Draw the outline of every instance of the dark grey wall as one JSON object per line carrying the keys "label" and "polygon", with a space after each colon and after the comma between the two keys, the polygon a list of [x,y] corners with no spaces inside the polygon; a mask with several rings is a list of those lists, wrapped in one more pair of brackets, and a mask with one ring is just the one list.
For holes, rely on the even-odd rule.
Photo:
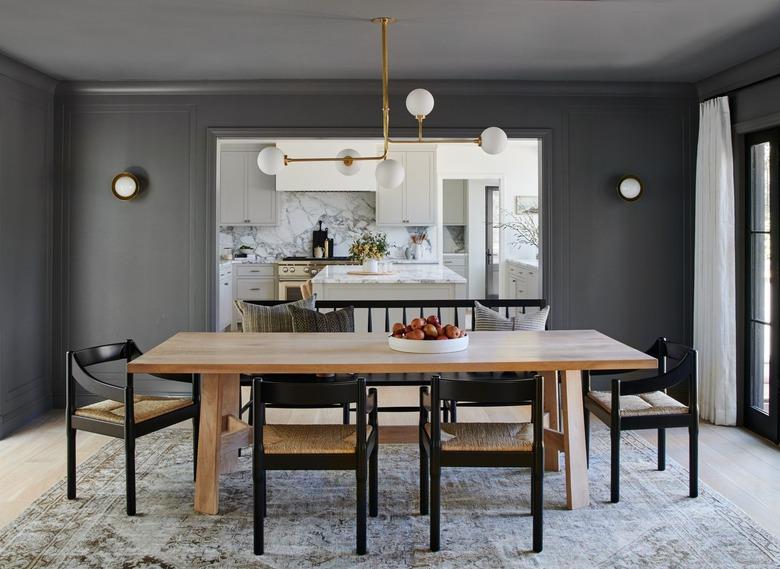
{"label": "dark grey wall", "polygon": [[52,106],[55,81],[0,55],[0,438],[30,419],[51,407],[51,309],[52,145]]}
{"label": "dark grey wall", "polygon": [[[209,194],[209,129],[252,128],[303,135],[380,136],[379,90],[375,82],[268,82],[171,85],[62,85],[56,101],[57,143],[61,185],[56,205],[58,250],[55,268],[55,368],[65,349],[133,336],[142,346],[150,346],[179,330],[207,330],[213,313],[213,196]],[[642,348],[661,334],[690,341],[693,129],[696,93],[691,86],[665,85],[430,82],[428,86],[437,98],[436,110],[427,121],[432,132],[477,132],[486,126],[497,124],[513,133],[544,132],[549,139],[549,187],[544,205],[548,222],[543,247],[545,294],[552,304],[552,326],[595,328]],[[142,199],[124,204],[110,197],[110,177],[128,165],[145,168],[151,185]],[[616,179],[629,172],[645,180],[646,197],[635,203],[622,203],[615,195]],[[414,126],[404,109],[403,97],[410,85],[395,81],[391,99],[393,131]],[[55,401],[62,403],[62,382],[54,382]]]}

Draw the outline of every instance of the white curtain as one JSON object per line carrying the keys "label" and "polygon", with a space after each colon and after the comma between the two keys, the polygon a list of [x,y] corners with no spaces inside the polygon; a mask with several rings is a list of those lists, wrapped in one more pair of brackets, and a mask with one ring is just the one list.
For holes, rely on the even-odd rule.
{"label": "white curtain", "polygon": [[699,401],[701,418],[720,425],[734,425],[736,420],[736,357],[735,272],[735,238],[733,161],[730,114],[727,96],[701,102],[697,158],[695,220],[694,336],[694,347],[699,351]]}

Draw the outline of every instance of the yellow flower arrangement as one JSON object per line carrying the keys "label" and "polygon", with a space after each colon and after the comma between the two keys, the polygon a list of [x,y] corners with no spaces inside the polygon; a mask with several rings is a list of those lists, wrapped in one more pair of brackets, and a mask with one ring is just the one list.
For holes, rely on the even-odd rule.
{"label": "yellow flower arrangement", "polygon": [[381,259],[387,255],[389,251],[389,244],[385,233],[372,233],[368,232],[363,235],[352,243],[349,249],[349,254],[351,258],[355,259],[361,263],[368,259]]}

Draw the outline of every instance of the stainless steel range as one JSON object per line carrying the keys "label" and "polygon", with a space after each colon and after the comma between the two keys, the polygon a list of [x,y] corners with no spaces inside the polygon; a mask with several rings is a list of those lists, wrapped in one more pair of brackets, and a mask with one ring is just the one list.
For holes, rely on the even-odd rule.
{"label": "stainless steel range", "polygon": [[278,299],[292,301],[301,299],[302,295],[300,287],[302,283],[312,278],[327,265],[348,264],[359,264],[348,257],[330,257],[326,258],[304,257],[286,257],[276,263],[276,272],[278,284]]}

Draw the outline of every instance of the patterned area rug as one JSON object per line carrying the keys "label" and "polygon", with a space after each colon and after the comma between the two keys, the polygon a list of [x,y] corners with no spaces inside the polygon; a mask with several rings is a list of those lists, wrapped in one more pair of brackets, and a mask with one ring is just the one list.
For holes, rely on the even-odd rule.
{"label": "patterned area rug", "polygon": [[448,469],[443,473],[442,552],[428,552],[428,518],[418,516],[418,461],[416,445],[387,445],[380,447],[380,516],[368,521],[368,555],[361,557],[354,554],[354,476],[344,472],[273,472],[269,474],[269,514],[266,525],[266,556],[252,556],[250,458],[242,457],[243,470],[223,477],[221,515],[211,516],[194,514],[190,439],[187,431],[169,430],[138,441],[138,516],[129,519],[125,514],[122,441],[114,441],[79,468],[78,501],[67,501],[64,481],[57,484],[0,533],[0,568],[46,567],[78,568],[141,567],[175,568],[196,567],[438,567],[775,567],[780,566],[780,544],[732,504],[703,485],[699,499],[687,498],[687,471],[670,459],[665,473],[654,470],[655,449],[639,437],[626,433],[622,449],[622,496],[619,505],[609,504],[609,460],[607,431],[594,429],[590,475],[592,502],[589,508],[566,511],[563,473],[549,473],[545,478],[545,541],[543,553],[532,554],[528,470],[507,469]]}

